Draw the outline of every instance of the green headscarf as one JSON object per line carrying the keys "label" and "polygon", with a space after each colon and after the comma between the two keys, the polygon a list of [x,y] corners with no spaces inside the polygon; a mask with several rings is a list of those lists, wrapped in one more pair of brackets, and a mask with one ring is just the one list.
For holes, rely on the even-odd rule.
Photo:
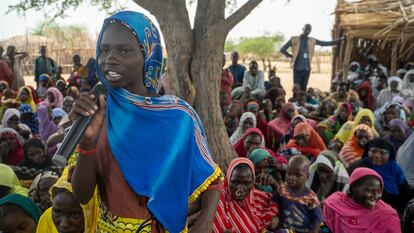
{"label": "green headscarf", "polygon": [[[249,158],[255,166],[260,162],[271,156],[269,152],[267,150],[261,149],[254,149],[250,154]],[[256,186],[256,188],[262,191],[266,192],[273,193],[273,188],[270,186]],[[271,168],[267,168],[266,171],[266,173],[270,174],[275,170]]]}
{"label": "green headscarf", "polygon": [[30,199],[22,195],[18,194],[9,194],[0,199],[0,206],[8,203],[16,205],[20,207],[34,219],[36,223],[38,222],[42,213],[38,206]]}
{"label": "green headscarf", "polygon": [[254,149],[250,154],[249,158],[255,166],[258,163],[271,156],[269,152],[263,149]]}

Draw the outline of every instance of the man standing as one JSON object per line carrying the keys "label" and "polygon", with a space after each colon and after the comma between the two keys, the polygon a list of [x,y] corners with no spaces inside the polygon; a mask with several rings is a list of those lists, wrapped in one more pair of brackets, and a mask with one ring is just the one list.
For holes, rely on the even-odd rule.
{"label": "man standing", "polygon": [[[303,33],[299,36],[292,37],[279,51],[287,57],[292,58],[291,62],[291,66],[294,70],[294,83],[299,84],[302,90],[306,91],[309,78],[311,70],[311,62],[314,51],[315,45],[326,46],[332,46],[338,44],[342,41],[343,38],[332,41],[320,41],[314,38],[308,37],[311,32],[312,28],[310,24],[306,24],[303,29]],[[288,53],[287,50],[290,46],[292,49],[292,54]]]}
{"label": "man standing", "polygon": [[233,89],[234,88],[242,86],[243,82],[243,79],[246,68],[242,65],[238,64],[239,57],[239,53],[237,51],[233,51],[231,55],[232,63],[228,68],[228,69],[231,73],[234,79]]}
{"label": "man standing", "polygon": [[42,55],[35,59],[35,67],[34,65],[35,71],[35,81],[37,85],[37,89],[39,86],[39,79],[40,75],[45,74],[50,75],[48,76],[53,76],[56,71],[56,64],[54,60],[46,56],[46,45],[45,47],[44,45],[40,47],[40,54]]}
{"label": "man standing", "polygon": [[7,47],[7,58],[9,62],[10,68],[13,73],[14,78],[11,84],[11,89],[17,91],[20,87],[25,86],[24,76],[23,71],[24,65],[23,63],[26,57],[28,57],[28,53],[26,52],[18,52],[16,51],[16,47],[11,45]]}

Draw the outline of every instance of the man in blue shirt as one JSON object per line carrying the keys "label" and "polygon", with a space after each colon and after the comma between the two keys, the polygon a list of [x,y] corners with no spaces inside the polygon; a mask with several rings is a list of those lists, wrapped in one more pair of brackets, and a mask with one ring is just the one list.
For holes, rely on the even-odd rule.
{"label": "man in blue shirt", "polygon": [[[314,51],[315,45],[326,46],[331,46],[339,44],[343,38],[332,41],[321,41],[307,36],[311,33],[312,28],[310,24],[306,24],[303,29],[303,33],[299,36],[292,37],[279,51],[287,57],[292,58],[291,62],[291,66],[294,70],[294,83],[299,84],[302,90],[306,91],[307,86],[311,70],[311,62]],[[292,55],[287,50],[290,46],[292,49]]]}
{"label": "man in blue shirt", "polygon": [[234,79],[233,89],[234,88],[242,86],[244,74],[246,69],[243,65],[238,64],[239,57],[239,53],[237,51],[233,51],[231,55],[232,63],[228,68],[228,69],[231,73]]}

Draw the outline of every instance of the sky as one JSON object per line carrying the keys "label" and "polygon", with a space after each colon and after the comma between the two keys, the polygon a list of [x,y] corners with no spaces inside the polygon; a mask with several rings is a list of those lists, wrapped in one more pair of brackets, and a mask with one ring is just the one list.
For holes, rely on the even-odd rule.
{"label": "sky", "polygon": [[[304,24],[309,23],[313,26],[312,36],[321,40],[331,40],[331,32],[334,22],[334,17],[333,13],[335,9],[336,0],[290,0],[289,4],[286,0],[263,0],[263,2],[255,9],[229,33],[228,38],[236,39],[242,37],[251,37],[263,35],[265,33],[273,33],[280,32],[284,34],[286,38],[300,34]],[[32,10],[27,12],[24,16],[19,16],[14,12],[5,14],[9,5],[18,2],[18,0],[0,0],[0,22],[2,22],[0,28],[0,41],[16,35],[24,35],[29,32],[35,27],[44,20],[44,13],[48,13],[48,9],[38,12]],[[92,35],[96,36],[99,31],[105,17],[107,17],[107,13],[89,5],[85,4],[75,10],[71,10],[66,14],[69,16],[63,19],[58,19],[58,23],[64,25],[76,24],[85,26]],[[130,0],[121,0],[124,4],[126,9],[144,12],[148,15],[149,13]],[[189,7],[190,22],[194,17],[195,11],[194,6]],[[238,7],[248,0],[237,0]],[[150,16],[153,20],[156,18]]]}

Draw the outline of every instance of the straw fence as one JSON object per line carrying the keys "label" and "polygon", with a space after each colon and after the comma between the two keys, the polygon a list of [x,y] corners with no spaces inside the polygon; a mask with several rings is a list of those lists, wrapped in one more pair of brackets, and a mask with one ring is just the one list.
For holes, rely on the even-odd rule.
{"label": "straw fence", "polygon": [[64,41],[57,38],[33,35],[28,35],[24,36],[16,36],[0,42],[0,44],[6,50],[7,46],[12,45],[16,46],[18,52],[29,52],[29,58],[25,62],[25,75],[33,75],[33,67],[34,61],[39,55],[40,57],[39,50],[40,46],[45,45],[47,46],[47,55],[56,61],[57,64],[63,67],[65,73],[69,73],[72,69],[72,56],[76,54],[80,55],[82,59],[81,63],[85,64],[90,57],[95,57],[95,41],[89,38],[79,37],[69,41]]}

